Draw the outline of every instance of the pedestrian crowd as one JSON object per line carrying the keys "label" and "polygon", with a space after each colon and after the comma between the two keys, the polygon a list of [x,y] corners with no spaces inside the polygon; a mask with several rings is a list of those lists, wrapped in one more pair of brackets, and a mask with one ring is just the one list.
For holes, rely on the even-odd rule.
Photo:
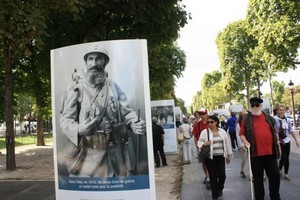
{"label": "pedestrian crowd", "polygon": [[[300,143],[289,119],[285,117],[285,106],[281,105],[277,106],[276,111],[272,116],[263,110],[263,99],[253,96],[250,100],[250,109],[230,113],[230,118],[226,121],[224,116],[218,116],[214,113],[209,115],[208,110],[204,108],[197,110],[193,116],[183,117],[182,123],[178,123],[178,133],[183,139],[178,140],[182,146],[183,154],[183,164],[190,164],[192,159],[192,145],[195,145],[198,153],[205,149],[209,149],[209,153],[207,157],[203,158],[203,153],[198,154],[198,159],[201,163],[204,174],[203,182],[211,193],[213,200],[217,200],[223,196],[223,190],[226,185],[226,167],[233,158],[233,152],[238,150],[241,155],[240,171],[238,173],[241,178],[249,178],[249,182],[251,186],[251,193],[252,199],[263,200],[265,196],[264,182],[268,179],[269,187],[269,196],[271,200],[280,200],[280,189],[281,179],[285,181],[292,181],[288,175],[290,162],[289,158],[291,146],[291,140],[294,139],[297,146],[299,149]],[[248,158],[249,165],[249,172],[245,172],[245,166]],[[160,163],[155,158],[156,166]],[[161,158],[164,159],[164,153]]]}

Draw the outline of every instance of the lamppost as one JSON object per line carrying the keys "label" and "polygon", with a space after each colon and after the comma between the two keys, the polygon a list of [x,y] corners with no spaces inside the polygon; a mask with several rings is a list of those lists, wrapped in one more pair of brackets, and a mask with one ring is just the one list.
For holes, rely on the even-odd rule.
{"label": "lamppost", "polygon": [[291,92],[292,106],[293,123],[293,127],[296,128],[295,112],[294,105],[294,84],[291,79],[290,82],[288,84],[289,88]]}

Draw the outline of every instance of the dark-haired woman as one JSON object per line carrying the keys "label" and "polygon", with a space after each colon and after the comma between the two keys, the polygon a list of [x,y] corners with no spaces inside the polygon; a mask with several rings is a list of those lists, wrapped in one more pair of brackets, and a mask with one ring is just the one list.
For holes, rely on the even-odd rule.
{"label": "dark-haired woman", "polygon": [[[208,119],[208,128],[202,131],[199,138],[198,142],[198,146],[200,149],[204,146],[210,146],[210,157],[205,159],[205,161],[209,173],[210,183],[212,194],[213,200],[216,200],[223,195],[223,190],[226,177],[225,168],[225,162],[229,165],[232,153],[232,147],[229,139],[226,133],[223,129],[219,128],[219,120],[217,116],[211,115]],[[209,133],[209,139],[207,138]]]}

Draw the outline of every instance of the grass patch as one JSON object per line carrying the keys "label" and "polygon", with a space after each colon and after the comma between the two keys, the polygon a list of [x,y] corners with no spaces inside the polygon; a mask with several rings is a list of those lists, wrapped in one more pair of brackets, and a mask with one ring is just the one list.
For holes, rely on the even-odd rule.
{"label": "grass patch", "polygon": [[[37,142],[37,136],[35,135],[29,135],[21,136],[17,135],[19,136],[15,136],[15,146],[20,146],[25,145],[36,144]],[[51,134],[45,134],[44,137],[45,143],[48,143],[53,142],[53,135]],[[6,148],[5,139],[5,137],[1,137],[0,140],[0,149],[2,149]]]}

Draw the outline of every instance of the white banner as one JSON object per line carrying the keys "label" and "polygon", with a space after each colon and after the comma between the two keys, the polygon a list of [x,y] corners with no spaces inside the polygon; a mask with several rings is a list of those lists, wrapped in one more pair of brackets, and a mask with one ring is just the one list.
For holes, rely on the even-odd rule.
{"label": "white banner", "polygon": [[148,200],[155,199],[155,183],[154,174],[151,117],[149,83],[147,49],[147,40],[119,40],[88,43],[60,48],[51,51],[52,99],[52,105],[54,136],[54,149],[56,192],[56,200],[70,199],[77,200],[136,200],[144,199]]}
{"label": "white banner", "polygon": [[176,134],[175,117],[175,113],[174,100],[161,100],[157,101],[151,101],[151,111],[152,117],[157,117],[158,121],[158,124],[162,126],[164,130],[165,134],[164,139],[164,151],[167,153],[173,152],[177,152],[177,138]]}

